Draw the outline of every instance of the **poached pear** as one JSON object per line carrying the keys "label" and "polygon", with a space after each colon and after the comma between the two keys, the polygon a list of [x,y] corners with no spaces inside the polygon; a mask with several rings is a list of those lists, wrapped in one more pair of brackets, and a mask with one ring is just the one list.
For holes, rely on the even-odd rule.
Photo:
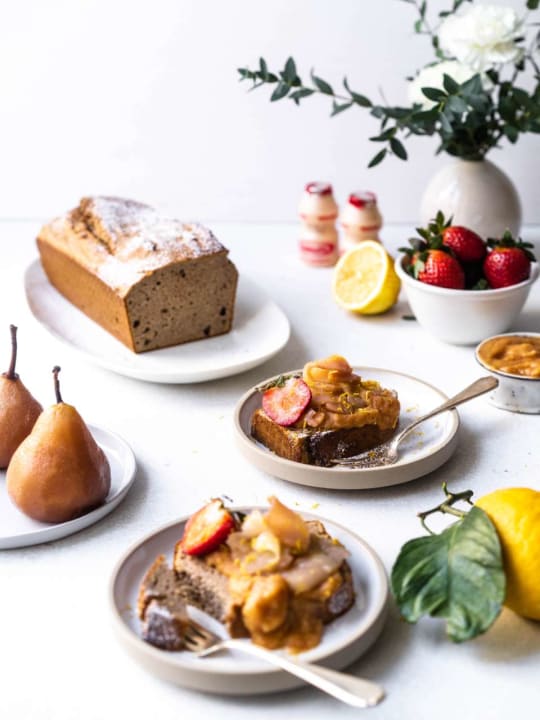
{"label": "poached pear", "polygon": [[56,366],[53,370],[56,399],[57,403],[41,413],[31,432],[14,453],[7,471],[7,490],[14,504],[25,514],[38,521],[50,523],[64,522],[84,514],[104,502],[110,488],[110,466],[104,453],[95,441],[77,410],[72,406],[63,402],[60,392],[58,375],[60,368]]}
{"label": "poached pear", "polygon": [[17,355],[17,326],[10,325],[12,351],[10,365],[8,371],[0,375],[0,468],[7,467],[15,451],[21,443],[29,434],[42,410],[42,406],[31,394],[22,382],[19,376],[15,371]]}

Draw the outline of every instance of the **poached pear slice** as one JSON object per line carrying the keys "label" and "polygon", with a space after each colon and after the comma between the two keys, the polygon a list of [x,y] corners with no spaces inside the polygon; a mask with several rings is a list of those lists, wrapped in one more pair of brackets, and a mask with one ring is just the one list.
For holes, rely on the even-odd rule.
{"label": "poached pear slice", "polygon": [[17,326],[10,325],[12,351],[10,366],[7,372],[0,375],[0,468],[7,467],[15,451],[21,443],[29,434],[42,410],[42,406],[31,394],[22,382],[19,376],[15,371],[17,354]]}
{"label": "poached pear slice", "polygon": [[110,489],[110,466],[104,453],[95,441],[77,410],[72,406],[63,402],[60,393],[58,377],[59,367],[54,367],[54,373],[57,403],[41,413],[31,432],[14,453],[7,471],[7,488],[10,498],[21,511],[35,520],[50,523],[59,523],[73,519],[93,509],[103,503]]}

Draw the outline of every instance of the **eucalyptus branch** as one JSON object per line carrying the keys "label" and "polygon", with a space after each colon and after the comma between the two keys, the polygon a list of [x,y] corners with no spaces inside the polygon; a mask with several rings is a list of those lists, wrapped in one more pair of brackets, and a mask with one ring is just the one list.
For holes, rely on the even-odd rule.
{"label": "eucalyptus branch", "polygon": [[[469,160],[480,160],[503,139],[515,143],[524,132],[540,133],[540,67],[534,57],[534,51],[539,41],[539,34],[535,32],[535,37],[513,68],[513,73],[509,80],[503,79],[501,67],[495,66],[482,76],[477,74],[461,84],[445,73],[442,79],[442,86],[420,88],[426,101],[407,107],[390,105],[382,94],[382,103],[377,103],[351,88],[345,76],[337,92],[329,82],[311,71],[309,80],[305,81],[299,76],[294,58],[288,57],[281,72],[270,71],[265,58],[260,58],[258,69],[238,68],[240,79],[252,81],[251,90],[267,85],[272,86],[270,100],[274,102],[287,98],[299,106],[308,96],[323,95],[331,100],[331,117],[355,107],[368,111],[380,124],[379,132],[369,138],[372,142],[381,143],[381,148],[369,162],[368,167],[373,167],[392,155],[404,161],[408,157],[404,142],[413,135],[426,136],[438,135],[440,141],[436,153],[445,152],[453,156]],[[401,0],[414,6],[420,16],[415,25],[415,31],[430,35],[436,56],[440,59],[448,59],[440,49],[437,34],[442,21],[470,0],[453,0],[450,9],[438,12],[439,23],[433,24],[427,17],[428,0]],[[536,87],[531,93],[517,85],[518,77],[528,62],[533,66],[537,83]],[[526,0],[527,7],[532,10],[539,8],[540,0]]]}

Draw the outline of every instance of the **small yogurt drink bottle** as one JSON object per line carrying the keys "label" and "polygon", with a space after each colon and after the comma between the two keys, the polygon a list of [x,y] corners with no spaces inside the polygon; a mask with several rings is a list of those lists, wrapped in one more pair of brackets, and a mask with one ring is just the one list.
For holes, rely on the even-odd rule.
{"label": "small yogurt drink bottle", "polygon": [[375,240],[380,242],[379,231],[381,229],[383,220],[378,210],[376,197],[374,193],[367,191],[358,191],[350,194],[348,201],[341,214],[340,220],[343,231],[343,242],[345,249],[349,249],[364,240],[370,239]]}
{"label": "small yogurt drink bottle", "polygon": [[318,266],[332,266],[336,263],[338,256],[338,236],[335,222],[338,216],[338,207],[334,199],[331,184],[319,182],[310,182],[306,186],[301,198],[299,208],[299,214],[301,221],[301,228],[299,246],[301,259],[309,265]]}

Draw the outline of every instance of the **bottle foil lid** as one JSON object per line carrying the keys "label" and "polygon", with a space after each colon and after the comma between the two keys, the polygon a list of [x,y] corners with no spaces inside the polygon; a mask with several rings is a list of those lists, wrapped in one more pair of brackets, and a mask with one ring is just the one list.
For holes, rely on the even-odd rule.
{"label": "bottle foil lid", "polygon": [[362,208],[376,205],[377,201],[376,195],[372,192],[368,191],[357,191],[350,194],[348,202],[352,205],[358,208]]}
{"label": "bottle foil lid", "polygon": [[308,182],[305,187],[305,191],[311,194],[324,195],[332,195],[332,186],[330,183],[320,182]]}

